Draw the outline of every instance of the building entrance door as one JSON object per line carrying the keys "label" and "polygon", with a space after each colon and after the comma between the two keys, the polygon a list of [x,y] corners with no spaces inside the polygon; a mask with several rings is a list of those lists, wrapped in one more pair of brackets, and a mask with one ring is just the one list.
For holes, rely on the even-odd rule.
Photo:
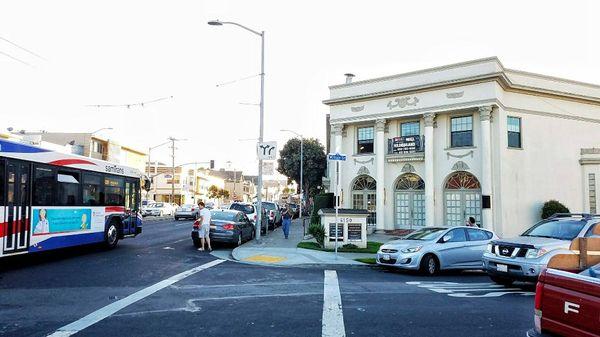
{"label": "building entrance door", "polygon": [[425,222],[425,205],[424,182],[417,174],[408,173],[401,176],[396,183],[395,188],[395,228],[410,228],[424,226]]}
{"label": "building entrance door", "polygon": [[470,173],[462,171],[458,171],[448,177],[445,187],[444,197],[445,219],[447,226],[459,226],[464,225],[465,221],[470,217],[475,218],[476,224],[481,227],[482,226],[481,215],[481,193],[479,181]]}

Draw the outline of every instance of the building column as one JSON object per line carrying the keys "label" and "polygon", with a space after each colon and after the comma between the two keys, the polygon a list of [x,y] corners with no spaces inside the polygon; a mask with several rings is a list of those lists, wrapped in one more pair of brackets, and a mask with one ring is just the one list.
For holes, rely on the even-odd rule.
{"label": "building column", "polygon": [[392,229],[394,228],[387,228],[385,221],[385,178],[384,169],[386,152],[385,129],[386,119],[377,119],[375,124],[376,134],[376,138],[375,142],[376,146],[375,152],[376,158],[376,230]]}
{"label": "building column", "polygon": [[[481,144],[482,170],[481,183],[482,199],[485,195],[490,197],[490,207],[492,202],[491,198],[492,192],[491,152],[491,120],[492,106],[483,106],[478,108],[480,114],[481,128]],[[484,208],[482,211],[482,219],[483,227],[489,229],[493,229],[493,223],[492,208]]]}
{"label": "building column", "polygon": [[[342,153],[342,140],[344,124],[333,124],[331,127],[332,132],[334,135],[334,140],[332,152]],[[335,164],[334,162],[329,162],[329,163],[330,191],[335,193],[337,187],[336,183]]]}
{"label": "building column", "polygon": [[435,226],[435,203],[434,192],[435,188],[434,173],[434,153],[433,155],[434,147],[434,125],[435,113],[425,113],[424,117],[425,133],[424,131],[425,140],[424,138],[425,146],[425,226]]}

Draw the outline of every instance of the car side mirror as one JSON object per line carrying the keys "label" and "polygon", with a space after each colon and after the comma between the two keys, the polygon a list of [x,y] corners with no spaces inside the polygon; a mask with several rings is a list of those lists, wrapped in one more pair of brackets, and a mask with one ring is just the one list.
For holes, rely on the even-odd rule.
{"label": "car side mirror", "polygon": [[452,235],[448,234],[447,234],[443,236],[442,239],[442,243],[445,243],[451,240],[452,239]]}

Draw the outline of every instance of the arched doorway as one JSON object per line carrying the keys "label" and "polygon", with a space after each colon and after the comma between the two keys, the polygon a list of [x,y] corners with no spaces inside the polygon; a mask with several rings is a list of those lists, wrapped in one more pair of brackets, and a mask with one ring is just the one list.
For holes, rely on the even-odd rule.
{"label": "arched doorway", "polygon": [[425,183],[418,175],[411,173],[406,173],[399,177],[395,185],[395,228],[413,228],[413,226],[424,226],[425,222],[425,196],[424,191]]}
{"label": "arched doorway", "polygon": [[471,216],[475,218],[477,225],[482,226],[481,219],[481,189],[480,184],[476,177],[470,173],[465,171],[457,171],[448,176],[446,180],[444,192],[445,225],[450,226],[457,226],[464,225],[466,219]]}
{"label": "arched doorway", "polygon": [[375,223],[376,199],[376,183],[375,179],[367,175],[359,175],[354,181],[352,185],[352,207],[356,209],[363,209],[368,210],[371,214],[368,219],[367,218],[368,223]]}

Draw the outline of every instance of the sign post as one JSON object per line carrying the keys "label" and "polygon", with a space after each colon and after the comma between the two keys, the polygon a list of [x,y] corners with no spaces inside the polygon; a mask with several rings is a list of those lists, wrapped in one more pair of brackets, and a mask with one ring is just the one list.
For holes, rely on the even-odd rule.
{"label": "sign post", "polygon": [[337,261],[338,251],[338,244],[339,236],[338,238],[339,218],[340,195],[341,177],[341,173],[340,162],[346,160],[347,156],[339,153],[330,153],[328,156],[328,160],[336,162],[336,186],[335,197],[336,201],[335,206],[335,258]]}

